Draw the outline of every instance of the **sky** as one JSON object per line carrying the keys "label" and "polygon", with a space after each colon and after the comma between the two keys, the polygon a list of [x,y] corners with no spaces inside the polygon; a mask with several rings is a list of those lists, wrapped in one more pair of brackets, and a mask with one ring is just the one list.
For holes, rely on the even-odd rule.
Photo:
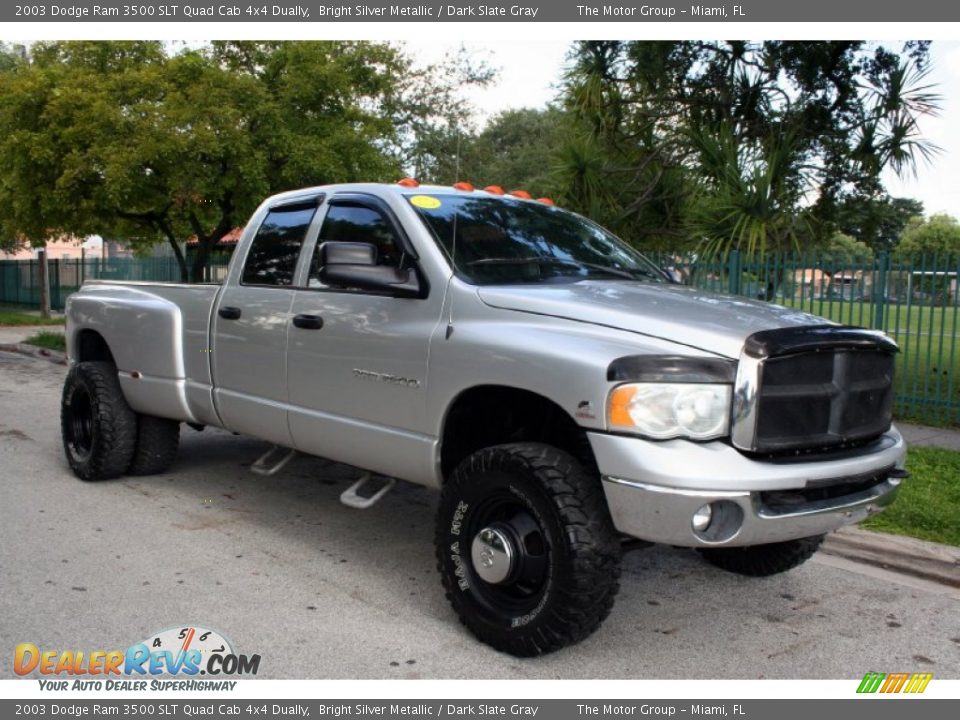
{"label": "sky", "polygon": [[940,147],[942,151],[932,162],[918,168],[917,177],[897,178],[890,174],[885,178],[888,190],[892,195],[900,197],[912,197],[922,201],[927,215],[945,213],[960,217],[960,42],[935,41],[931,47],[932,70],[930,80],[938,85],[937,90],[942,97],[942,108],[939,117],[925,117],[919,122],[922,135]]}
{"label": "sky", "polygon": [[[527,107],[543,107],[556,96],[556,89],[561,79],[566,55],[570,45],[566,40],[551,40],[466,42],[418,44],[408,43],[406,48],[423,63],[437,62],[464,45],[470,53],[484,59],[497,70],[495,82],[486,89],[470,89],[466,94],[476,107],[481,118],[486,118],[503,110]],[[918,167],[916,177],[897,178],[891,171],[885,177],[887,188],[893,196],[914,198],[923,202],[926,214],[947,213],[960,218],[960,42],[934,41],[931,47],[932,72],[929,79],[938,86],[937,90],[942,96],[942,109],[939,117],[924,117],[920,124],[922,134],[941,148],[941,152],[929,163],[923,163]]]}
{"label": "sky", "polygon": [[555,88],[560,84],[565,58],[572,44],[564,40],[554,39],[519,43],[508,41],[433,43],[428,44],[408,42],[404,44],[405,49],[424,64],[438,63],[464,46],[471,57],[484,61],[496,70],[495,80],[486,88],[471,88],[463,94],[474,103],[480,117],[484,119],[503,110],[531,107],[544,107],[556,94]]}

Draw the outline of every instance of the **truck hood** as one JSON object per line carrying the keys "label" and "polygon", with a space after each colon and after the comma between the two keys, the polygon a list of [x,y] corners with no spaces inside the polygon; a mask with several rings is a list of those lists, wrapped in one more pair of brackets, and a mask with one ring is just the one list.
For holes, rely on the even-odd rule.
{"label": "truck hood", "polygon": [[480,300],[491,307],[573,320],[644,334],[731,358],[739,357],[745,338],[758,331],[783,327],[821,325],[829,322],[810,314],[766,302],[712,293],[685,286],[650,283],[607,281],[582,281],[563,285],[483,286],[478,289]]}

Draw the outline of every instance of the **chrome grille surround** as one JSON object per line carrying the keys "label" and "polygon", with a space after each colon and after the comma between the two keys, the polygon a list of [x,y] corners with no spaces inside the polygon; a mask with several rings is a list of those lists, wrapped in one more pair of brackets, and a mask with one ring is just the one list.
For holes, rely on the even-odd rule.
{"label": "chrome grille surround", "polygon": [[[895,343],[880,332],[832,325],[762,331],[747,338],[738,364],[732,412],[731,441],[735,447],[745,452],[767,454],[834,448],[878,437],[890,427],[892,403],[893,358],[898,349]],[[779,402],[781,408],[780,415],[773,415]]]}

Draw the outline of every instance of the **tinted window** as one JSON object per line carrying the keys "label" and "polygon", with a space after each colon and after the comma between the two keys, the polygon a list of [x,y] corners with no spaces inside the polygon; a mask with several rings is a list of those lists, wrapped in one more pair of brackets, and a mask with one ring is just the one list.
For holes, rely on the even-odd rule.
{"label": "tinted window", "polygon": [[281,208],[268,213],[252,243],[247,256],[241,279],[242,284],[287,286],[292,284],[297,261],[307,230],[316,210],[316,206]]}
{"label": "tinted window", "polygon": [[377,248],[378,264],[382,265],[399,266],[403,254],[399,240],[391,223],[380,211],[366,207],[349,205],[335,205],[330,207],[321,228],[318,245],[325,241],[344,241],[370,243]]}
{"label": "tinted window", "polygon": [[476,284],[567,282],[590,279],[641,281],[666,281],[664,274],[639,253],[597,225],[579,216],[540,203],[509,198],[474,197],[459,195],[413,195],[408,200],[449,256],[456,252],[455,265],[458,274]]}

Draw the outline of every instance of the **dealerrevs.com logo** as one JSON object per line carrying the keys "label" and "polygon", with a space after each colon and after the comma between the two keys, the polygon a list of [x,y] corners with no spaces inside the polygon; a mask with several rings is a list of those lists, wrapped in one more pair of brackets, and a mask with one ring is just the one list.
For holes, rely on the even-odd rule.
{"label": "dealerrevs.com logo", "polygon": [[[236,681],[219,681],[224,676],[250,676],[258,673],[261,658],[259,654],[248,655],[236,653],[227,639],[217,631],[195,626],[182,626],[164,630],[123,650],[76,650],[44,649],[33,643],[17,644],[14,654],[14,672],[20,676],[39,675],[42,689],[57,690],[77,689],[108,690],[146,690],[150,678],[149,689],[205,690],[232,689]],[[190,681],[153,680],[162,677],[182,677]],[[199,675],[209,679],[198,681]],[[121,680],[116,677],[135,678]]]}

